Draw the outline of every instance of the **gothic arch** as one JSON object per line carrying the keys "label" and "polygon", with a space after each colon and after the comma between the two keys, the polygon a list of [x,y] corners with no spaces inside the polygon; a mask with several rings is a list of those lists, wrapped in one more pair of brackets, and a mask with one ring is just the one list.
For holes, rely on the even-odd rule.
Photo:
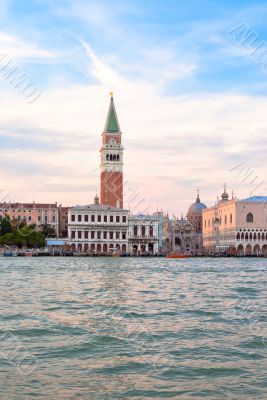
{"label": "gothic arch", "polygon": [[237,254],[240,255],[244,255],[244,248],[242,244],[239,244],[237,248]]}
{"label": "gothic arch", "polygon": [[175,246],[181,246],[181,239],[179,237],[175,237]]}
{"label": "gothic arch", "polygon": [[249,243],[246,247],[245,252],[246,255],[251,255],[252,253],[252,247]]}
{"label": "gothic arch", "polygon": [[261,251],[260,247],[257,243],[254,247],[254,252],[253,253],[258,256],[259,254],[260,256]]}

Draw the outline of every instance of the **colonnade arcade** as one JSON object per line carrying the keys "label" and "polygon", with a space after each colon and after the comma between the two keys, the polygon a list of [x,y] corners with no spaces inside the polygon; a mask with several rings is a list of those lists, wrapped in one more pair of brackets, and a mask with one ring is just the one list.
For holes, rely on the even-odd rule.
{"label": "colonnade arcade", "polygon": [[97,243],[72,243],[70,246],[73,251],[84,252],[82,253],[99,254],[105,254],[112,253],[115,251],[121,254],[126,254],[127,252],[127,248],[126,244],[118,244],[109,243],[111,244],[103,243],[105,244]]}
{"label": "colonnade arcade", "polygon": [[267,256],[267,229],[240,229],[236,234],[236,242],[237,240],[236,246],[237,254],[242,255],[262,255]]}

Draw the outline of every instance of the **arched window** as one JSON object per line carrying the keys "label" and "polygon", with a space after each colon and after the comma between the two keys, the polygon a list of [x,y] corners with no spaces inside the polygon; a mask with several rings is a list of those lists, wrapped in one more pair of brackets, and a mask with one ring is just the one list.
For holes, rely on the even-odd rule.
{"label": "arched window", "polygon": [[241,240],[244,240],[244,232],[242,232],[241,236]]}
{"label": "arched window", "polygon": [[106,160],[109,161],[109,154],[106,155]]}
{"label": "arched window", "polygon": [[252,233],[250,233],[249,238],[251,241],[252,239]]}
{"label": "arched window", "polygon": [[177,246],[181,246],[181,239],[179,237],[175,237],[175,245]]}
{"label": "arched window", "polygon": [[248,238],[248,233],[246,233],[245,235],[245,239],[247,242]]}
{"label": "arched window", "polygon": [[119,161],[119,155],[117,155],[117,161]]}
{"label": "arched window", "polygon": [[240,240],[240,233],[238,231],[237,236],[237,240]]}
{"label": "arched window", "polygon": [[254,233],[253,239],[256,240],[257,238],[256,233]]}
{"label": "arched window", "polygon": [[246,222],[249,223],[253,223],[254,222],[254,218],[252,213],[248,213],[246,218]]}
{"label": "arched window", "polygon": [[138,232],[137,226],[134,226],[134,236],[137,236],[137,232]]}
{"label": "arched window", "polygon": [[224,222],[224,224],[227,224],[227,215],[225,215]]}
{"label": "arched window", "polygon": [[232,214],[230,214],[230,223],[231,225],[233,221]]}
{"label": "arched window", "polygon": [[113,155],[113,161],[116,161],[116,155]]}

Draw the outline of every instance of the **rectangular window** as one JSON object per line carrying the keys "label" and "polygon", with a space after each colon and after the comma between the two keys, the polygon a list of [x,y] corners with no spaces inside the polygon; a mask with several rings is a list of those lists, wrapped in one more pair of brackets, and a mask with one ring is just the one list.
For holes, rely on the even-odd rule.
{"label": "rectangular window", "polygon": [[80,231],[78,231],[78,239],[81,239],[82,237],[82,232]]}
{"label": "rectangular window", "polygon": [[74,222],[75,222],[75,214],[72,214],[71,217],[71,221]]}
{"label": "rectangular window", "polygon": [[99,222],[101,222],[101,215],[98,215],[97,220]]}
{"label": "rectangular window", "polygon": [[78,215],[78,222],[81,222],[82,220],[82,216],[80,215]]}
{"label": "rectangular window", "polygon": [[113,235],[114,237],[113,232],[109,232],[109,235],[110,239],[113,239]]}
{"label": "rectangular window", "polygon": [[87,239],[88,239],[88,236],[89,232],[88,231],[84,231],[84,238]]}
{"label": "rectangular window", "polygon": [[94,239],[95,237],[95,231],[91,231],[91,239]]}
{"label": "rectangular window", "polygon": [[56,218],[57,217],[53,216],[53,222],[56,222]]}
{"label": "rectangular window", "polygon": [[126,223],[126,216],[123,216],[122,219],[123,219],[123,223]]}
{"label": "rectangular window", "polygon": [[111,214],[110,218],[110,222],[113,223],[113,216]]}
{"label": "rectangular window", "polygon": [[91,215],[91,222],[95,222],[95,215]]}
{"label": "rectangular window", "polygon": [[75,233],[75,231],[71,231],[71,238],[74,239],[75,239],[76,234],[75,236],[76,231]]}
{"label": "rectangular window", "polygon": [[31,221],[31,216],[30,217],[29,215],[28,220]]}
{"label": "rectangular window", "polygon": [[122,235],[122,239],[125,240],[126,240],[126,234],[124,232]]}
{"label": "rectangular window", "polygon": [[41,221],[41,216],[38,216],[38,221]]}
{"label": "rectangular window", "polygon": [[107,223],[107,215],[104,215],[104,222]]}
{"label": "rectangular window", "polygon": [[101,238],[101,231],[97,231],[97,239],[100,240]]}
{"label": "rectangular window", "polygon": [[120,239],[120,232],[116,232],[116,239]]}
{"label": "rectangular window", "polygon": [[120,216],[116,216],[116,223],[119,223],[120,221]]}
{"label": "rectangular window", "polygon": [[103,237],[106,241],[107,237],[107,231],[104,231],[103,233]]}
{"label": "rectangular window", "polygon": [[47,222],[48,218],[49,217],[45,216],[45,222]]}
{"label": "rectangular window", "polygon": [[88,220],[88,215],[85,215],[84,218],[85,222],[88,222],[89,218]]}

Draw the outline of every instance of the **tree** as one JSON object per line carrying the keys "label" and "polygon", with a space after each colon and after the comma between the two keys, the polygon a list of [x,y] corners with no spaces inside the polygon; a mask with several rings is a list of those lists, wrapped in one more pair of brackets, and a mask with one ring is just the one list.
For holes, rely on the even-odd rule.
{"label": "tree", "polygon": [[13,234],[11,233],[6,233],[6,234],[0,237],[0,245],[4,245],[11,246],[14,244],[13,241]]}
{"label": "tree", "polygon": [[12,233],[12,226],[10,220],[11,219],[7,216],[5,216],[1,222],[0,228],[1,234],[1,236],[3,236],[7,234],[8,233]]}
{"label": "tree", "polygon": [[50,225],[46,223],[42,225],[41,226],[42,232],[45,236],[45,238],[50,237],[56,237],[56,232],[53,226]]}

